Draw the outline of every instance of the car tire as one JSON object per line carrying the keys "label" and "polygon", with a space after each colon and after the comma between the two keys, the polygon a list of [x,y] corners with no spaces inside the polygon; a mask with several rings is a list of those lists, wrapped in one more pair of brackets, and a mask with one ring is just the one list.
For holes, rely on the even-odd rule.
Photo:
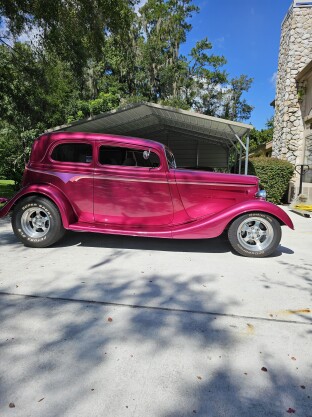
{"label": "car tire", "polygon": [[59,211],[56,205],[47,198],[38,196],[29,196],[20,201],[14,208],[12,216],[12,225],[14,233],[25,246],[40,248],[47,247],[53,244],[62,238],[65,232]]}
{"label": "car tire", "polygon": [[282,233],[280,223],[272,216],[266,213],[256,212],[252,212],[241,216],[235,219],[230,226],[228,232],[228,237],[233,249],[241,255],[248,257],[262,258],[271,255],[277,248],[280,242]]}

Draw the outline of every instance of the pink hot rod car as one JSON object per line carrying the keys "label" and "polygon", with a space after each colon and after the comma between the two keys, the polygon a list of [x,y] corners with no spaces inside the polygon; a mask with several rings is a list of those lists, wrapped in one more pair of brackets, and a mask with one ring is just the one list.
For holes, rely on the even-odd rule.
{"label": "pink hot rod car", "polygon": [[53,244],[63,236],[65,230],[96,232],[110,234],[182,239],[203,239],[216,237],[226,230],[231,244],[235,251],[245,256],[261,257],[269,255],[278,247],[281,237],[281,225],[286,225],[293,229],[293,225],[287,214],[278,207],[265,201],[264,192],[258,190],[258,178],[253,176],[187,170],[177,168],[172,154],[166,146],[157,142],[142,139],[102,134],[61,132],[45,134],[35,140],[29,162],[26,166],[21,190],[0,210],[0,218],[12,211],[12,224],[15,235],[28,247],[46,247]]}

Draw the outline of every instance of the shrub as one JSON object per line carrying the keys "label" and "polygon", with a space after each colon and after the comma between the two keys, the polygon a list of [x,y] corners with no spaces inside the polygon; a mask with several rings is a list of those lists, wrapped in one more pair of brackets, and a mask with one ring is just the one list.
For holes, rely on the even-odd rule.
{"label": "shrub", "polygon": [[20,184],[26,163],[28,159],[33,141],[39,134],[39,130],[28,130],[21,133],[12,125],[0,126],[0,179],[9,179],[15,182],[17,188]]}
{"label": "shrub", "polygon": [[274,158],[259,157],[257,158],[251,158],[249,162],[248,171],[249,175],[256,175],[260,180],[260,187],[267,191],[267,200],[273,203],[278,204],[280,203],[283,196],[287,190],[289,182],[292,177],[294,170],[294,166],[290,162]]}

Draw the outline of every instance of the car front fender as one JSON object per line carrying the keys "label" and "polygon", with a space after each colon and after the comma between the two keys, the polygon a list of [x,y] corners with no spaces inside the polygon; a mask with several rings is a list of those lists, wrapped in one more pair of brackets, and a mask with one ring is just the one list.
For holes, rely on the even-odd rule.
{"label": "car front fender", "polygon": [[235,205],[220,212],[213,214],[208,217],[175,227],[172,232],[173,238],[184,239],[196,239],[211,238],[219,236],[235,218],[247,213],[258,212],[269,214],[276,218],[282,225],[286,225],[292,229],[294,229],[292,221],[288,215],[280,207],[268,202],[260,200],[250,200]]}
{"label": "car front fender", "polygon": [[0,211],[0,218],[6,216],[21,199],[28,196],[34,195],[38,195],[46,197],[53,201],[58,208],[62,219],[63,226],[66,230],[70,224],[75,222],[77,217],[71,205],[68,200],[62,192],[57,188],[49,184],[41,184],[39,185],[33,185],[27,186],[23,188],[8,201]]}

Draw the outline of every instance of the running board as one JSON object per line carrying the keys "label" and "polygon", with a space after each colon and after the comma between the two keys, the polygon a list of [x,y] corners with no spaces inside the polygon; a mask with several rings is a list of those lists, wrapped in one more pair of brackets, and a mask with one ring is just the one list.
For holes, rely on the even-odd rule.
{"label": "running board", "polygon": [[90,232],[108,234],[119,235],[138,236],[147,237],[168,238],[172,238],[172,233],[171,229],[167,229],[159,230],[160,228],[155,229],[155,227],[150,226],[143,229],[138,227],[128,227],[119,225],[115,226],[95,223],[94,224],[79,222],[68,225],[68,230],[86,232]]}

